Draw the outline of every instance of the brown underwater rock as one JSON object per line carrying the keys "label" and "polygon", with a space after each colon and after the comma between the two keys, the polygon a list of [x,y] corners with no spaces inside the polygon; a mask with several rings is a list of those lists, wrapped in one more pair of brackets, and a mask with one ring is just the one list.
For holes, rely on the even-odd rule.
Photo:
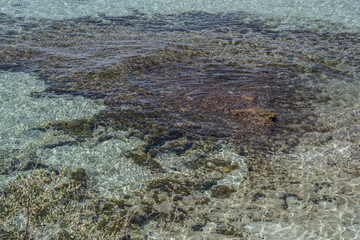
{"label": "brown underwater rock", "polygon": [[217,185],[211,188],[211,196],[213,197],[222,199],[230,197],[232,193],[236,192],[236,188],[235,190],[232,186],[222,185]]}
{"label": "brown underwater rock", "polygon": [[255,126],[259,126],[270,127],[274,126],[276,120],[277,114],[269,110],[260,108],[247,108],[245,109],[235,109],[231,110],[231,113],[235,116],[236,116],[240,117],[242,121],[244,121],[249,124]]}
{"label": "brown underwater rock", "polygon": [[234,124],[239,124],[243,127],[261,127],[270,128],[274,126],[277,118],[277,114],[272,111],[267,109],[266,105],[263,100],[257,97],[252,95],[242,94],[231,94],[223,92],[217,92],[209,96],[194,100],[190,103],[200,108],[207,111],[207,112],[225,119],[233,120]]}

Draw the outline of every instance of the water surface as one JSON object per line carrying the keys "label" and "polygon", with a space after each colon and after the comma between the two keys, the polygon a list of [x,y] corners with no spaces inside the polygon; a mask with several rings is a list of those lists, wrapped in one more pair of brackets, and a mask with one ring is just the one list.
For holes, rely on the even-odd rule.
{"label": "water surface", "polygon": [[[122,200],[133,206],[152,202],[151,208],[141,219],[130,223],[134,225],[128,233],[131,238],[170,239],[356,239],[359,235],[358,186],[359,170],[358,129],[360,48],[358,8],[355,1],[230,1],[226,3],[195,1],[185,4],[169,1],[125,2],[111,1],[50,1],[46,4],[39,1],[5,1],[0,9],[1,129],[1,178],[4,188],[19,173],[32,171],[31,166],[38,166],[49,171],[67,168],[73,171],[85,169],[89,178],[89,186],[96,195],[87,202],[102,198]],[[57,232],[38,229],[38,238],[49,238]],[[105,213],[98,213],[98,219],[91,224],[98,226]],[[158,201],[162,193],[165,200]],[[123,237],[120,230],[117,237]]]}

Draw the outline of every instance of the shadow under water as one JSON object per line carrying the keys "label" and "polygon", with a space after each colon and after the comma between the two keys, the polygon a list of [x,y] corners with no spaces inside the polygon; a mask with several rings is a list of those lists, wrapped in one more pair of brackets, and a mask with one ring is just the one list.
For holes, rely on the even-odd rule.
{"label": "shadow under water", "polygon": [[[10,18],[5,15],[0,16],[0,70],[33,72],[45,80],[47,88],[44,92],[32,94],[38,97],[48,93],[81,95],[91,99],[101,100],[106,107],[91,119],[50,123],[40,128],[43,132],[49,129],[61,130],[77,138],[62,145],[75,145],[99,134],[96,130],[100,127],[129,132],[127,138],[136,137],[146,142],[125,156],[139,166],[161,174],[180,166],[167,166],[165,154],[175,154],[183,164],[184,169],[198,171],[182,182],[174,172],[170,177],[149,181],[146,194],[155,199],[155,203],[147,203],[148,219],[167,219],[190,226],[194,233],[210,227],[212,222],[218,223],[214,233],[238,238],[261,228],[256,226],[257,222],[269,222],[274,221],[292,223],[289,211],[303,209],[312,204],[328,204],[326,199],[310,194],[315,183],[311,180],[303,180],[309,174],[300,169],[308,167],[304,148],[316,152],[311,146],[318,144],[311,134],[325,143],[338,128],[329,123],[339,116],[333,112],[353,101],[357,95],[347,92],[351,87],[342,89],[341,84],[357,86],[360,61],[360,39],[358,34],[344,31],[337,33],[326,31],[325,26],[279,30],[275,20],[266,22],[246,13],[226,14],[189,13],[178,15],[155,16],[137,15],[116,18],[104,16],[97,19],[86,18],[60,21]],[[224,143],[228,143],[246,164],[247,177],[242,187],[234,188],[226,184],[225,175],[243,167],[217,155],[209,158],[203,155],[222,148]],[[174,196],[169,193],[169,188],[179,196],[195,195],[188,204],[197,207],[198,211],[184,210],[180,218],[156,209],[156,205]],[[233,224],[236,220],[226,225],[221,219],[225,218],[217,208],[218,203],[237,206],[236,213],[243,216],[240,227]],[[219,200],[209,203],[193,192],[202,192],[212,189],[211,197]],[[314,231],[320,236],[329,237],[332,233],[306,226],[307,231]],[[101,135],[95,144],[99,144],[115,137]],[[201,222],[185,222],[190,214],[193,219],[200,218]],[[157,194],[163,194],[164,200],[159,202]],[[230,207],[222,210],[230,214]],[[181,203],[175,206],[185,209]],[[213,211],[214,215],[209,217],[209,211]],[[338,86],[331,79],[338,81]],[[351,144],[356,144],[357,138]]]}
{"label": "shadow under water", "polygon": [[309,87],[298,78],[300,74],[310,73],[317,68],[327,68],[321,63],[327,55],[319,56],[316,63],[309,59],[322,54],[314,43],[324,40],[323,45],[328,45],[327,37],[312,33],[280,32],[274,31],[264,23],[247,14],[217,15],[201,13],[176,16],[158,16],[150,19],[145,16],[132,16],[119,18],[85,19],[58,21],[42,21],[13,19],[3,22],[1,65],[5,69],[25,68],[35,72],[45,79],[49,85],[48,91],[59,93],[71,93],[103,99],[109,109],[98,116],[106,122],[119,118],[116,124],[125,129],[127,118],[131,123],[131,128],[144,129],[144,122],[152,128],[157,125],[175,129],[191,135],[210,136],[240,140],[244,144],[251,141],[260,142],[255,144],[263,145],[273,136],[283,139],[288,135],[301,133],[309,129],[307,118],[312,114],[308,101],[327,101],[315,95]]}

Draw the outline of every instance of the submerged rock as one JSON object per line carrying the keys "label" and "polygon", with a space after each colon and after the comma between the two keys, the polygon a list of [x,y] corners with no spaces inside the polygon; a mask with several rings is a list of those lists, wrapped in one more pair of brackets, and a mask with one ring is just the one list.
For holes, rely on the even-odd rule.
{"label": "submerged rock", "polygon": [[202,157],[194,161],[187,162],[186,165],[189,168],[194,170],[205,169],[208,171],[217,171],[224,174],[227,174],[237,169],[239,169],[239,164],[230,160],[231,159],[209,158]]}
{"label": "submerged rock", "polygon": [[133,153],[132,152],[127,154],[127,157],[133,160],[134,163],[139,166],[145,167],[153,171],[158,172],[164,172],[164,170],[161,165],[160,163],[159,163],[150,156],[147,154],[141,153],[143,154]]}
{"label": "submerged rock", "polygon": [[269,127],[274,126],[277,117],[276,113],[272,112],[272,111],[260,108],[248,108],[244,109],[235,109],[231,110],[231,114],[232,114],[241,118],[241,120],[252,126],[256,126]]}
{"label": "submerged rock", "polygon": [[50,239],[52,240],[75,240],[75,236],[74,238],[68,231],[64,230],[59,230],[61,231],[57,232],[55,236]]}
{"label": "submerged rock", "polygon": [[216,198],[220,198],[221,199],[230,197],[232,193],[236,192],[236,191],[232,186],[222,185],[217,185],[211,188],[211,196]]}
{"label": "submerged rock", "polygon": [[61,130],[65,132],[67,134],[78,136],[88,137],[92,137],[93,135],[93,131],[95,130],[96,126],[96,121],[93,119],[75,119],[77,120],[68,121],[64,121],[52,123],[51,122],[47,128],[52,127],[56,129],[57,130]]}
{"label": "submerged rock", "polygon": [[40,163],[42,162],[34,161],[31,161],[27,162],[25,167],[21,170],[23,171],[27,171],[37,169],[46,169],[50,171],[51,172],[56,172],[54,173],[59,174],[59,171],[53,168],[52,168],[45,164]]}
{"label": "submerged rock", "polygon": [[85,169],[81,168],[78,169],[70,173],[70,179],[76,182],[81,184],[82,186],[86,186],[87,184],[88,176]]}
{"label": "submerged rock", "polygon": [[[214,37],[200,34],[199,40],[183,32],[179,36],[176,32],[166,33],[145,33],[133,28],[129,29],[136,37],[131,34],[124,34],[116,28],[96,24],[62,21],[48,26],[64,25],[69,30],[57,38],[58,32],[46,27],[33,35],[23,31],[16,35],[16,41],[10,36],[9,43],[16,42],[17,46],[7,47],[0,59],[4,64],[18,62],[32,70],[37,70],[51,84],[47,90],[62,93],[69,92],[95,98],[103,98],[108,109],[97,115],[96,121],[51,118],[47,121],[58,121],[50,126],[71,135],[86,137],[85,142],[93,136],[98,124],[105,124],[117,130],[133,131],[133,136],[145,140],[147,145],[139,152],[129,149],[126,142],[106,137],[94,148],[72,146],[54,150],[59,156],[59,162],[64,162],[62,156],[68,156],[78,162],[84,158],[86,164],[98,162],[92,169],[102,172],[124,172],[126,176],[136,175],[132,182],[142,181],[149,172],[157,176],[146,183],[143,195],[125,199],[132,204],[109,201],[100,204],[91,217],[97,227],[110,235],[140,228],[151,218],[165,222],[183,222],[185,216],[201,205],[205,208],[212,204],[208,198],[199,198],[198,205],[194,206],[187,202],[194,194],[211,189],[212,197],[221,199],[230,197],[236,191],[233,182],[220,182],[216,176],[236,173],[240,165],[221,156],[211,157],[187,158],[173,168],[168,168],[156,157],[164,152],[171,152],[183,157],[189,150],[194,151],[201,148],[197,140],[207,139],[209,149],[214,149],[216,139],[230,137],[241,141],[241,147],[251,146],[255,152],[273,150],[269,138],[277,134],[263,134],[263,130],[272,130],[281,124],[280,119],[306,117],[307,103],[314,100],[314,90],[306,92],[300,83],[293,88],[289,81],[300,82],[292,73],[307,67],[303,72],[311,74],[309,70],[318,71],[322,67],[314,61],[309,63],[304,54],[293,45],[309,47],[321,40],[316,34],[294,32],[291,36],[303,38],[284,40],[281,31],[274,34],[254,28],[245,30],[252,35],[241,34],[244,39],[236,40],[236,46],[218,46],[214,42],[223,37],[223,33]],[[277,169],[280,164],[276,165],[267,159],[253,161],[247,156],[250,174],[247,183],[248,198],[252,201],[265,201],[271,198],[270,191],[282,186],[289,172]],[[86,171],[78,170],[71,174],[69,183],[59,190],[65,190],[72,186],[82,186],[84,191],[88,185]],[[111,178],[104,174],[104,187],[109,188],[108,182],[114,183],[114,189],[129,186],[123,177]],[[225,225],[214,230],[219,234],[235,236],[237,230]],[[71,200],[89,200],[78,196],[82,191],[73,191],[64,196]],[[187,35],[180,41],[189,48],[180,48],[173,37]],[[308,57],[323,53],[321,49],[312,48]],[[70,58],[74,52],[82,56],[91,56],[94,58]],[[297,199],[287,198],[288,203],[297,206]],[[300,120],[289,123],[296,129],[304,124],[296,124]],[[140,167],[130,171],[127,162]],[[83,33],[84,28],[91,31],[92,38]],[[38,50],[21,50],[18,46],[25,46]],[[253,210],[258,216],[270,216],[257,211]],[[55,148],[61,145],[54,143],[46,148]],[[258,135],[246,134],[249,128]],[[182,141],[190,136],[196,141]],[[180,172],[179,176],[171,175],[171,171]],[[345,52],[336,48],[333,54]],[[262,219],[254,214],[253,221]],[[299,60],[308,62],[302,67]],[[149,37],[156,41],[143,41]],[[244,209],[251,204],[245,201]],[[129,208],[140,206],[138,211]],[[60,144],[72,144],[61,140]],[[204,147],[200,152],[208,154]],[[296,185],[291,181],[289,189]],[[315,40],[306,40],[307,35]],[[293,133],[288,131],[286,139]],[[75,149],[84,151],[76,154]],[[255,35],[256,42],[250,42]],[[185,167],[179,170],[183,162]],[[282,140],[278,145],[285,145]],[[131,151],[127,156],[124,151]],[[78,119],[87,118],[81,115]],[[185,175],[181,170],[188,171]],[[8,80],[3,86],[8,86]]]}
{"label": "submerged rock", "polygon": [[243,237],[242,233],[243,232],[238,230],[232,226],[223,224],[216,226],[216,233],[228,236],[232,236],[241,238]]}
{"label": "submerged rock", "polygon": [[180,194],[187,195],[191,194],[191,189],[189,185],[188,187],[185,183],[178,180],[172,179],[155,179],[150,182],[147,187],[150,190],[158,189],[161,191],[173,194]]}
{"label": "submerged rock", "polygon": [[216,92],[208,96],[203,99],[193,100],[199,102],[199,104],[213,114],[224,117],[231,118],[235,117],[234,121],[238,121],[241,126],[246,128],[251,127],[273,127],[277,117],[276,113],[272,111],[267,109],[265,103],[261,99],[257,97],[252,95],[238,94],[230,94],[226,92]]}

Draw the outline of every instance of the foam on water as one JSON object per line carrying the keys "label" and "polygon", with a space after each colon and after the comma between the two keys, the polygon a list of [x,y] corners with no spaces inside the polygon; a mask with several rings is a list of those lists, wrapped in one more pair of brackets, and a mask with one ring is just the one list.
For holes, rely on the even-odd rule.
{"label": "foam on water", "polygon": [[43,0],[0,0],[0,12],[13,17],[24,17],[54,19],[65,19],[91,16],[96,17],[100,15],[115,16],[123,16],[130,15],[136,12],[148,14],[176,14],[188,12],[195,12],[199,11],[211,13],[228,13],[241,11],[258,14],[271,18],[278,17],[285,19],[284,23],[291,25],[295,23],[307,19],[324,20],[332,22],[342,23],[349,27],[360,27],[360,7],[357,0],[335,0],[337,1],[307,0],[239,0],[224,1],[216,0],[194,0],[185,2],[172,0],[151,0],[135,1],[127,0],[123,1],[111,0],[95,0],[85,1],[63,0],[59,1],[55,0],[41,1]]}

